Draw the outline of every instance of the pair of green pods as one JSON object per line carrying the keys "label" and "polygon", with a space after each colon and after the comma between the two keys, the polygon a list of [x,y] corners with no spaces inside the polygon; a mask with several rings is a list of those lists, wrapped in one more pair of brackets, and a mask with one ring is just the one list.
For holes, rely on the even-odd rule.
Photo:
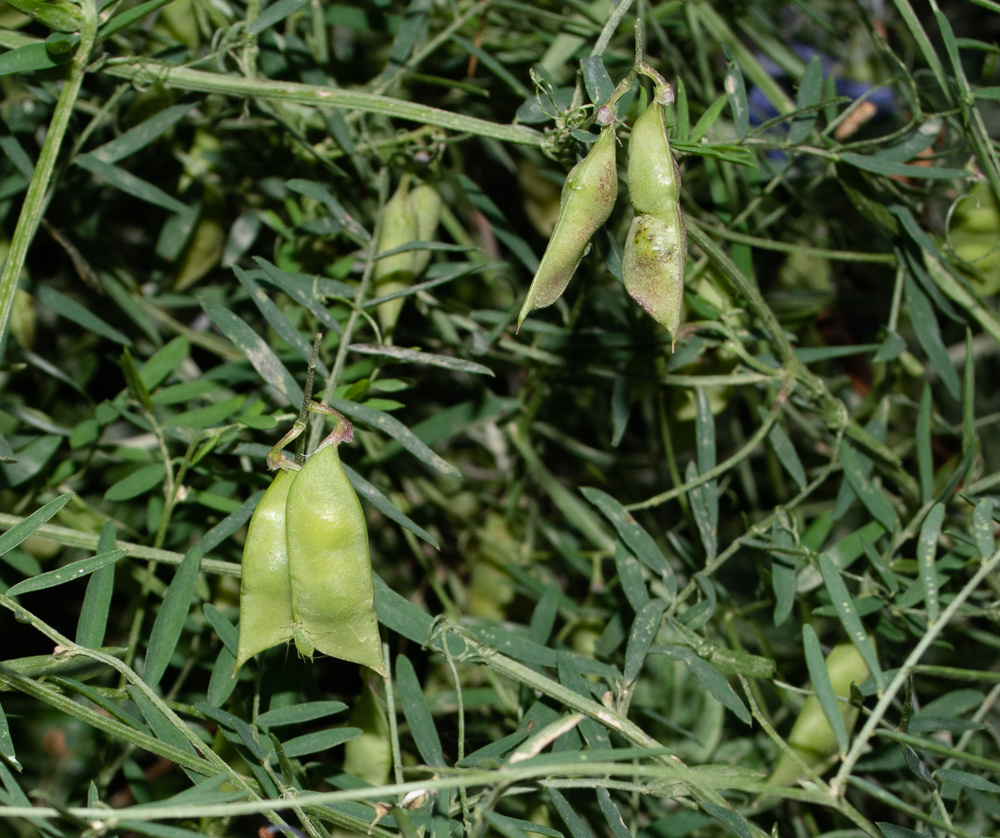
{"label": "pair of green pods", "polygon": [[250,657],[275,645],[294,641],[300,654],[312,658],[314,651],[367,666],[385,675],[374,602],[374,588],[366,523],[360,502],[342,466],[335,442],[319,449],[298,472],[290,466],[279,471],[251,519],[242,561],[238,650],[235,670],[244,664]]}
{"label": "pair of green pods", "polygon": [[[633,125],[628,148],[629,193],[636,212],[625,245],[622,266],[623,282],[629,294],[651,316],[668,329],[675,343],[680,322],[686,255],[686,235],[679,204],[680,176],[667,139],[665,106],[669,100],[669,87],[664,87]],[[598,120],[608,120],[587,156],[569,173],[562,193],[558,219],[519,316],[518,327],[532,310],[552,304],[563,293],[586,251],[593,234],[608,220],[617,197],[618,184],[614,127],[611,112],[602,107]]]}
{"label": "pair of green pods", "polygon": [[[404,290],[427,268],[431,253],[425,249],[409,250],[383,257],[378,256],[416,241],[429,241],[433,239],[440,219],[442,202],[439,192],[429,183],[422,183],[411,189],[408,173],[402,179],[396,191],[384,206],[373,273],[373,280],[376,292],[380,297]],[[377,306],[377,315],[384,335],[392,334],[406,297],[396,297]]]}

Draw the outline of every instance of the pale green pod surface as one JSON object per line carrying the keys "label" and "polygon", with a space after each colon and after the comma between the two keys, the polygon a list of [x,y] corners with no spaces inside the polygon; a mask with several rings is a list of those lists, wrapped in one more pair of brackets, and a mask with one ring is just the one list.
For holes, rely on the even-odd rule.
{"label": "pale green pod surface", "polygon": [[[824,764],[838,753],[838,746],[835,735],[829,724],[817,698],[810,695],[803,706],[786,741],[806,764],[814,768]],[[845,698],[849,698],[851,682],[861,685],[870,675],[869,669],[855,646],[851,643],[844,643],[835,647],[826,658],[826,667],[835,694]],[[771,785],[794,785],[803,775],[801,768],[787,755],[783,753],[768,780]],[[858,718],[858,709],[847,702],[840,702],[840,710],[849,736]]]}
{"label": "pale green pod surface", "polygon": [[[430,183],[423,183],[411,190],[410,197],[411,207],[417,221],[417,239],[421,241],[434,241],[441,215],[442,201],[440,194]],[[431,254],[428,250],[413,251],[413,271],[415,277],[421,275],[428,265]]]}
{"label": "pale green pod surface", "polygon": [[646,312],[667,329],[675,344],[680,324],[684,285],[684,273],[686,262],[686,236],[682,218],[676,208],[671,218],[641,213],[634,218],[625,243],[622,265],[623,282],[628,293]]}
{"label": "pale green pod surface", "polygon": [[366,524],[361,504],[342,466],[336,444],[332,444],[313,454],[299,473],[288,494],[286,510],[287,538],[292,595],[293,637],[300,652],[310,655],[313,649],[328,655],[364,665],[384,675],[381,645],[374,604],[374,588]]}
{"label": "pale green pod surface", "polygon": [[[418,223],[411,204],[408,178],[404,177],[396,191],[384,207],[376,253],[380,254],[404,245],[418,238]],[[373,279],[376,285],[392,280],[410,283],[413,277],[413,255],[411,250],[396,255],[377,260],[373,268]]]}
{"label": "pale green pod surface", "polygon": [[680,179],[678,170],[672,154],[666,132],[665,107],[655,100],[638,118],[633,126],[628,145],[629,157],[628,163],[629,195],[636,212],[663,216],[676,207],[680,191]]}
{"label": "pale green pod surface", "polygon": [[559,213],[554,230],[519,315],[518,327],[532,310],[550,305],[562,295],[580,262],[593,235],[609,217],[617,199],[618,185],[616,162],[616,143],[613,123],[602,128],[600,135],[585,158],[570,171],[562,190]]}
{"label": "pale green pod surface", "polygon": [[[415,230],[412,236],[394,246],[415,240],[432,241],[435,237],[440,217],[442,203],[440,195],[433,186],[423,182],[408,193],[408,207],[415,223]],[[383,295],[406,289],[427,267],[431,255],[429,250],[415,250],[381,261],[394,263],[397,258],[409,257],[409,268],[397,270],[395,276],[386,275],[385,279],[378,281],[377,294]],[[406,298],[398,297],[381,304],[376,308],[381,328],[385,334],[391,334]],[[409,233],[409,227],[401,223],[398,230]]]}
{"label": "pale green pod surface", "polygon": [[273,646],[288,642],[292,636],[292,600],[286,536],[286,504],[289,491],[298,473],[292,470],[282,470],[277,475],[259,503],[251,519],[242,559],[238,651],[234,671],[238,669],[252,656]]}
{"label": "pale green pod surface", "polygon": [[392,752],[389,722],[372,688],[370,673],[361,695],[351,714],[348,725],[362,730],[362,734],[345,743],[343,770],[375,786],[385,785],[389,779],[392,766]]}

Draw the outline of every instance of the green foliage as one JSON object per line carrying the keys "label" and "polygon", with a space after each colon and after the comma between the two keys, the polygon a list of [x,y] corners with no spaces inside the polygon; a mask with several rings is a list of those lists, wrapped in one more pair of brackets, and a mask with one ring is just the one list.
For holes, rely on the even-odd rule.
{"label": "green foliage", "polygon": [[[0,432],[0,837],[257,834],[653,838],[745,836],[980,836],[1000,833],[997,523],[1000,318],[993,289],[1000,169],[996,147],[999,50],[983,40],[998,7],[990,0],[944,7],[831,3],[516,2],[174,0],[24,3],[0,10],[0,223],[2,227]],[[247,525],[269,482],[264,458],[295,420],[307,390],[354,423],[355,439],[338,452],[367,517],[381,643],[389,678],[332,657],[303,662],[289,644],[257,653],[237,672],[240,575]],[[687,233],[683,321],[673,336],[632,302],[622,282],[623,247],[633,213],[622,190],[560,299],[514,326],[558,214],[561,185],[598,137],[598,108],[613,98],[621,145],[651,98],[636,59],[674,86],[663,120],[681,171],[679,198]],[[326,435],[318,415],[300,436],[299,463]],[[408,195],[408,224],[389,223],[392,194]],[[819,744],[791,735],[804,706],[808,730],[823,731]],[[613,162],[624,187],[629,175],[622,147]]]}

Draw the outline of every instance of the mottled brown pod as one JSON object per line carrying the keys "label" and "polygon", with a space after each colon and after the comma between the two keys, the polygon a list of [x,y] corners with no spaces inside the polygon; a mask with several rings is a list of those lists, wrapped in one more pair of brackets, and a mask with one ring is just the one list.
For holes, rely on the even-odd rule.
{"label": "mottled brown pod", "polygon": [[623,280],[627,291],[642,308],[669,331],[675,345],[680,324],[687,249],[685,229],[679,203],[680,175],[671,151],[666,131],[665,91],[658,91],[656,98],[637,120],[630,135],[628,169],[630,197],[636,212],[625,246],[622,266]]}
{"label": "mottled brown pod", "polygon": [[633,219],[625,245],[622,266],[624,284],[631,297],[648,313],[669,331],[674,344],[680,324],[683,295],[683,279],[686,256],[686,237],[682,221],[665,219],[661,216],[640,213]]}

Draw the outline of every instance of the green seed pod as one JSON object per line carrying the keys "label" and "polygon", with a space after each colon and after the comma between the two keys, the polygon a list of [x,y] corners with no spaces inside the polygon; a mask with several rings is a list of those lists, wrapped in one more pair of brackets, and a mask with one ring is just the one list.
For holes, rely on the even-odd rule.
{"label": "green seed pod", "polygon": [[[376,255],[395,249],[417,239],[419,235],[418,220],[411,201],[409,175],[404,175],[395,193],[385,204],[380,228]],[[379,259],[374,264],[372,279],[377,294],[391,293],[412,284],[414,276],[412,250]],[[383,331],[391,332],[402,305],[402,300],[394,300],[379,307],[378,314]]]}
{"label": "green seed pod", "polygon": [[342,466],[336,444],[329,444],[311,456],[289,488],[286,507],[286,528],[291,586],[292,636],[300,653],[310,658],[316,649],[325,654],[364,665],[384,675],[381,645],[374,603],[374,588],[366,524],[361,504]]}
{"label": "green seed pod", "polygon": [[966,272],[973,289],[982,297],[990,296],[1000,291],[1000,207],[996,201],[988,182],[980,181],[957,203],[949,222],[948,237],[956,255],[973,269]]}
{"label": "green seed pod", "polygon": [[282,470],[277,475],[259,503],[251,519],[243,554],[240,591],[240,612],[238,650],[234,671],[239,669],[250,657],[273,646],[285,643],[292,638],[292,598],[286,535],[286,507],[289,491],[298,473],[293,470]]}
{"label": "green seed pod", "polygon": [[[406,201],[406,210],[410,216],[404,218],[402,209],[393,210],[400,214],[399,218],[390,218],[389,208],[399,192],[387,203],[383,231],[391,220],[395,227],[394,236],[409,235],[404,241],[398,241],[391,247],[396,247],[414,240],[429,241],[434,239],[440,217],[442,204],[440,195],[433,186],[424,182],[409,192]],[[407,288],[426,268],[430,259],[430,250],[414,250],[376,262],[376,279],[378,295],[384,295]],[[377,307],[377,313],[382,330],[387,335],[393,331],[406,297],[399,297],[381,304]],[[393,274],[380,274],[380,266],[388,262]],[[380,235],[379,251],[391,249],[382,245],[386,238]]]}
{"label": "green seed pod", "polygon": [[[829,724],[817,698],[811,695],[806,701],[795,722],[787,740],[789,745],[806,764],[814,768],[822,767],[838,753],[838,746],[835,735]],[[846,698],[850,696],[850,686],[852,682],[860,686],[870,675],[869,669],[855,646],[850,642],[837,645],[826,658],[826,667],[835,695]],[[771,785],[787,786],[793,785],[804,776],[802,770],[789,755],[783,753],[767,782]],[[859,710],[849,703],[840,702],[840,710],[849,736],[857,720]]]}
{"label": "green seed pod", "polygon": [[530,311],[553,304],[563,293],[585,253],[592,236],[609,217],[616,201],[618,189],[614,124],[612,120],[602,128],[600,135],[585,158],[574,167],[568,175],[562,191],[558,218],[553,233],[537,270],[518,318],[518,328]]}
{"label": "green seed pod", "polygon": [[673,220],[641,212],[634,218],[626,240],[622,264],[623,281],[630,296],[659,323],[668,329],[674,344],[679,329],[683,299],[683,277],[686,259],[686,235],[678,212]]}
{"label": "green seed pod", "polygon": [[667,137],[664,105],[655,99],[638,118],[633,126],[628,145],[629,157],[628,163],[629,195],[636,212],[662,215],[676,208],[680,190],[680,177]]}
{"label": "green seed pod", "polygon": [[385,785],[389,779],[392,766],[392,751],[389,721],[375,693],[372,674],[363,669],[365,683],[362,694],[352,712],[348,724],[361,730],[361,734],[345,743],[343,770],[375,786]]}
{"label": "green seed pod", "polygon": [[667,137],[664,106],[658,97],[637,119],[629,140],[629,193],[637,214],[632,223],[625,246],[622,265],[623,281],[627,291],[642,308],[669,331],[675,345],[680,324],[687,250],[685,229],[679,203],[680,177]]}
{"label": "green seed pod", "polygon": [[[440,194],[434,186],[425,182],[414,188],[410,194],[411,206],[417,220],[418,233],[417,238],[421,241],[433,241],[436,237],[436,233],[441,216],[442,202]],[[431,254],[430,250],[415,250],[413,254],[413,271],[415,277],[421,275],[428,266]]]}

